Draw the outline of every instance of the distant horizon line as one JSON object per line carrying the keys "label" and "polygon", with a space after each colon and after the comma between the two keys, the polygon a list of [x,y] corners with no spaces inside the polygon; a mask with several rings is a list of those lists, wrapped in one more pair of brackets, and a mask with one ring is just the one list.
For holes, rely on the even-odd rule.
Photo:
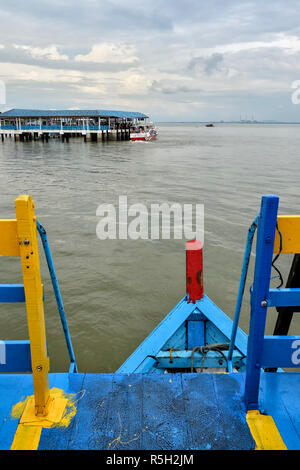
{"label": "distant horizon line", "polygon": [[206,123],[213,124],[233,124],[231,123],[240,124],[300,124],[300,121],[293,121],[261,120],[250,121],[228,120],[229,121],[222,120],[218,120],[196,121],[164,121],[166,120],[162,121],[157,120],[156,122],[159,123],[191,123],[208,124]]}
{"label": "distant horizon line", "polygon": [[[192,123],[207,124],[207,123],[214,124],[212,123],[219,124],[300,124],[300,121],[293,121],[271,120],[266,119],[264,120],[259,120],[255,119],[253,120],[249,119],[239,120],[231,120],[218,119],[214,120],[206,120],[202,121],[194,120],[155,120],[155,122],[163,124],[164,123]],[[16,109],[27,109],[25,108],[10,108],[2,112],[0,108],[0,114],[9,111]],[[81,109],[76,108],[76,111],[81,111]],[[68,111],[72,111],[72,109],[67,108]],[[56,111],[60,111],[59,109],[55,109]]]}

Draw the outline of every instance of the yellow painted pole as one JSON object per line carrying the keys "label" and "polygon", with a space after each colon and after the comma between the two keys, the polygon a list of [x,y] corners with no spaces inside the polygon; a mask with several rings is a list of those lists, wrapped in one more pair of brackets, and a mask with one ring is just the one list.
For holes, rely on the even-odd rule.
{"label": "yellow painted pole", "polygon": [[34,209],[34,205],[32,197],[27,195],[21,195],[15,201],[17,224],[17,231],[22,267],[28,325],[29,333],[35,402],[35,415],[47,416],[50,399],[48,375],[49,367],[49,360],[47,353],[44,312],[43,299],[43,288],[41,279],[37,237],[36,220]]}

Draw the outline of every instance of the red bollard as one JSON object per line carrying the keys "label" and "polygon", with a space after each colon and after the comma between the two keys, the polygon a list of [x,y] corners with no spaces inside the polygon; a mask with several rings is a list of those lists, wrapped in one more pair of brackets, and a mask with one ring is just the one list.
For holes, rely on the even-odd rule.
{"label": "red bollard", "polygon": [[198,300],[202,299],[203,295],[203,251],[202,242],[195,240],[186,242],[186,288],[188,303],[192,301],[194,303]]}

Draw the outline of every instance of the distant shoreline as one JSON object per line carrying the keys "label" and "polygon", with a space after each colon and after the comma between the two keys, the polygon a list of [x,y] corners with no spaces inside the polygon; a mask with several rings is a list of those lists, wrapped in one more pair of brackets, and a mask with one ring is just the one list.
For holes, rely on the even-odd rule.
{"label": "distant shoreline", "polygon": [[238,124],[245,125],[266,124],[277,124],[275,125],[282,124],[286,124],[286,125],[290,124],[299,125],[300,123],[300,122],[296,122],[266,121],[245,122],[235,121],[156,121],[157,124],[205,124],[209,123],[218,124]]}

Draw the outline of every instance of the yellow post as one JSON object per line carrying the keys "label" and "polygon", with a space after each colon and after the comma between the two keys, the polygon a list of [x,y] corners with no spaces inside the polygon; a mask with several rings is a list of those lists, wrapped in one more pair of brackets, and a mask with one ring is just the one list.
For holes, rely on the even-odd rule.
{"label": "yellow post", "polygon": [[35,401],[35,414],[41,416],[47,416],[50,399],[48,375],[49,367],[49,360],[47,353],[44,312],[43,299],[43,288],[41,279],[37,237],[36,220],[32,196],[22,195],[15,200],[17,223],[17,233],[20,250],[25,296],[26,307],[31,353],[31,357],[33,376],[33,382]]}
{"label": "yellow post", "polygon": [[[284,215],[277,217],[278,229],[280,231],[282,238],[282,248],[281,253],[292,254],[300,253],[300,215]],[[274,249],[274,253],[279,253],[280,245],[280,237],[278,232],[276,229],[275,236]]]}

